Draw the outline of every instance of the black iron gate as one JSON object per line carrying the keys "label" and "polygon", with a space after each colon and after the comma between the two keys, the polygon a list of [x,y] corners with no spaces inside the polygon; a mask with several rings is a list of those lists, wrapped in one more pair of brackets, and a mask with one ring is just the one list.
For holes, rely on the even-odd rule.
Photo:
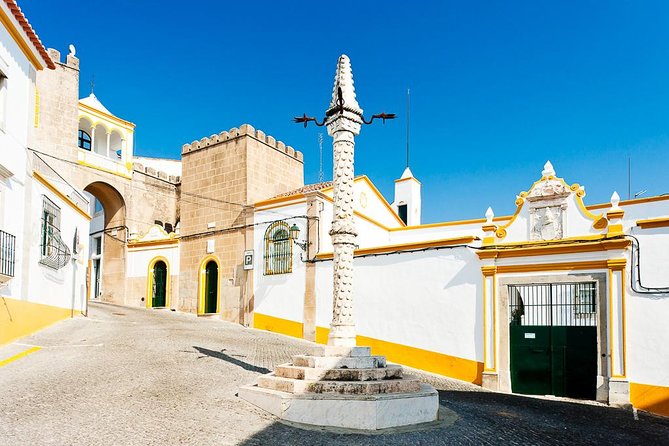
{"label": "black iron gate", "polygon": [[516,393],[564,396],[576,398],[596,399],[597,358],[597,294],[595,282],[577,283],[509,285],[510,345],[510,364],[512,391]]}

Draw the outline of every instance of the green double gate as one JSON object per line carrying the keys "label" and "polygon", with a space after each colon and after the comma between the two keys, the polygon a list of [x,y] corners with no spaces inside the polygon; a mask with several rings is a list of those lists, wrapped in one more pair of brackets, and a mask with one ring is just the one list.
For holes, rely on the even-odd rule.
{"label": "green double gate", "polygon": [[597,355],[596,294],[595,283],[509,285],[510,309],[510,364],[512,391],[516,393],[562,396],[594,400],[596,396]]}

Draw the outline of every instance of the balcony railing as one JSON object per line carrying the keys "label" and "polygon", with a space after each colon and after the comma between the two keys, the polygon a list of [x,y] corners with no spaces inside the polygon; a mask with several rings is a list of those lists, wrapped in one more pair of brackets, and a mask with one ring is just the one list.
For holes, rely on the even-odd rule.
{"label": "balcony railing", "polygon": [[15,236],[4,231],[0,230],[0,276],[9,277],[14,277],[15,259],[15,250],[16,238]]}

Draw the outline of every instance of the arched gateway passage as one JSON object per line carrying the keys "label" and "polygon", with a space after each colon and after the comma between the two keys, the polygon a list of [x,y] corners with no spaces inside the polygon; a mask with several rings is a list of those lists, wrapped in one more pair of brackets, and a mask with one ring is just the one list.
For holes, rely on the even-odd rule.
{"label": "arched gateway passage", "polygon": [[123,304],[125,299],[126,242],[127,238],[126,211],[126,205],[122,196],[117,189],[105,182],[97,181],[85,186],[84,191],[92,195],[101,205],[103,216],[98,213],[94,214],[91,223],[91,278],[91,286],[89,296],[111,302]]}

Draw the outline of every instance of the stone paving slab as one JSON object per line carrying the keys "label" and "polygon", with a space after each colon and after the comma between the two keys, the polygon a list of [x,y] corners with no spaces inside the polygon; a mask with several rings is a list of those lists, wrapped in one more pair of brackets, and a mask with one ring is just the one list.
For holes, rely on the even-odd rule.
{"label": "stone paving slab", "polygon": [[631,412],[595,404],[501,394],[482,390],[478,386],[408,369],[406,375],[417,377],[439,389],[441,404],[455,413],[458,419],[446,427],[416,432],[393,432],[376,436],[340,434],[305,430],[279,423],[274,417],[240,400],[236,395],[240,386],[254,383],[258,377],[291,360],[292,356],[308,352],[313,344],[289,337],[241,327],[235,324],[178,313],[126,308],[102,304],[91,304],[89,318],[80,317],[60,323],[15,344],[0,348],[0,359],[33,345],[40,346],[40,350],[0,368],[0,445],[372,445],[392,445],[595,444],[656,445],[669,444],[669,419],[640,413],[637,421]]}

